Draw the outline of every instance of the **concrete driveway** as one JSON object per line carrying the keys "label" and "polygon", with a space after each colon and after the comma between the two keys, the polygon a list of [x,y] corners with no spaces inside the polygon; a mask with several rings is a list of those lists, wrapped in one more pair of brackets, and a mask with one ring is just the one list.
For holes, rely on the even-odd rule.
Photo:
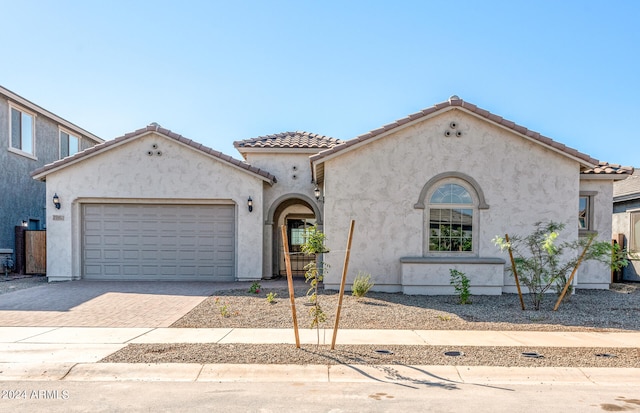
{"label": "concrete driveway", "polygon": [[52,283],[0,295],[0,326],[44,327],[50,326],[123,327],[167,327],[180,318],[216,291],[232,288],[248,288],[249,283],[171,282],[141,282],[87,281],[75,281]]}

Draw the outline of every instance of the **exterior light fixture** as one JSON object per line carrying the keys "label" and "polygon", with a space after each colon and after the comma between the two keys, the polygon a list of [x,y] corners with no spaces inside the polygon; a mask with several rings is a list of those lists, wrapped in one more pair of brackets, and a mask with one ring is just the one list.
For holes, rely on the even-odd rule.
{"label": "exterior light fixture", "polygon": [[317,201],[321,200],[320,199],[320,195],[321,193],[319,187],[316,185],[314,189],[314,195]]}
{"label": "exterior light fixture", "polygon": [[60,199],[56,192],[53,197],[53,203],[56,209],[60,209],[61,207]]}
{"label": "exterior light fixture", "polygon": [[28,222],[26,220],[22,220],[22,227],[26,227],[24,228],[28,227]]}
{"label": "exterior light fixture", "polygon": [[249,197],[247,203],[248,208],[249,212],[252,212],[253,210],[253,201],[251,197]]}

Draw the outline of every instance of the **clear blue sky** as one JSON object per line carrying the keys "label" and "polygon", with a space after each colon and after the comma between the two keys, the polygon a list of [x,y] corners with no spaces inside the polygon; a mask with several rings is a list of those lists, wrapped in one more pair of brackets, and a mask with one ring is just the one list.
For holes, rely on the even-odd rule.
{"label": "clear blue sky", "polygon": [[640,1],[576,1],[374,1],[238,1],[0,0],[2,50],[0,85],[107,140],[154,123],[240,159],[231,142],[286,131],[304,130],[347,140],[456,95],[472,103],[601,160],[640,167]]}

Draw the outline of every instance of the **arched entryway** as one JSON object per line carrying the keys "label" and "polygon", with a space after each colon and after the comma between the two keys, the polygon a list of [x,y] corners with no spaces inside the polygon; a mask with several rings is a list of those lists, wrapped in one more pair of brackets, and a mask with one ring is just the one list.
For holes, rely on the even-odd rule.
{"label": "arched entryway", "polygon": [[316,201],[303,194],[287,194],[274,201],[269,211],[265,225],[266,233],[271,233],[270,253],[265,266],[272,277],[286,276],[286,271],[284,257],[284,247],[281,234],[281,228],[283,224],[287,230],[287,235],[289,242],[289,249],[291,253],[291,263],[293,276],[304,276],[304,265],[309,262],[310,257],[299,254],[300,246],[303,241],[302,236],[306,228],[317,224],[321,230],[322,226],[321,212]]}

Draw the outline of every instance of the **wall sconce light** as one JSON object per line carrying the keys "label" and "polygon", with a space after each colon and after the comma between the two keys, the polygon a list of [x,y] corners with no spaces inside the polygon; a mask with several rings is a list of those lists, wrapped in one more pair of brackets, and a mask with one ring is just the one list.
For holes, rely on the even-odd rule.
{"label": "wall sconce light", "polygon": [[26,227],[24,228],[28,227],[28,222],[26,220],[22,220],[22,227]]}
{"label": "wall sconce light", "polygon": [[249,212],[252,212],[253,210],[253,202],[251,197],[249,197],[247,203],[248,208]]}
{"label": "wall sconce light", "polygon": [[56,192],[53,197],[53,203],[56,209],[60,209],[61,205],[59,197]]}
{"label": "wall sconce light", "polygon": [[316,183],[314,190],[314,195],[317,201],[322,202],[324,201],[324,197],[321,197],[321,191],[317,185]]}

